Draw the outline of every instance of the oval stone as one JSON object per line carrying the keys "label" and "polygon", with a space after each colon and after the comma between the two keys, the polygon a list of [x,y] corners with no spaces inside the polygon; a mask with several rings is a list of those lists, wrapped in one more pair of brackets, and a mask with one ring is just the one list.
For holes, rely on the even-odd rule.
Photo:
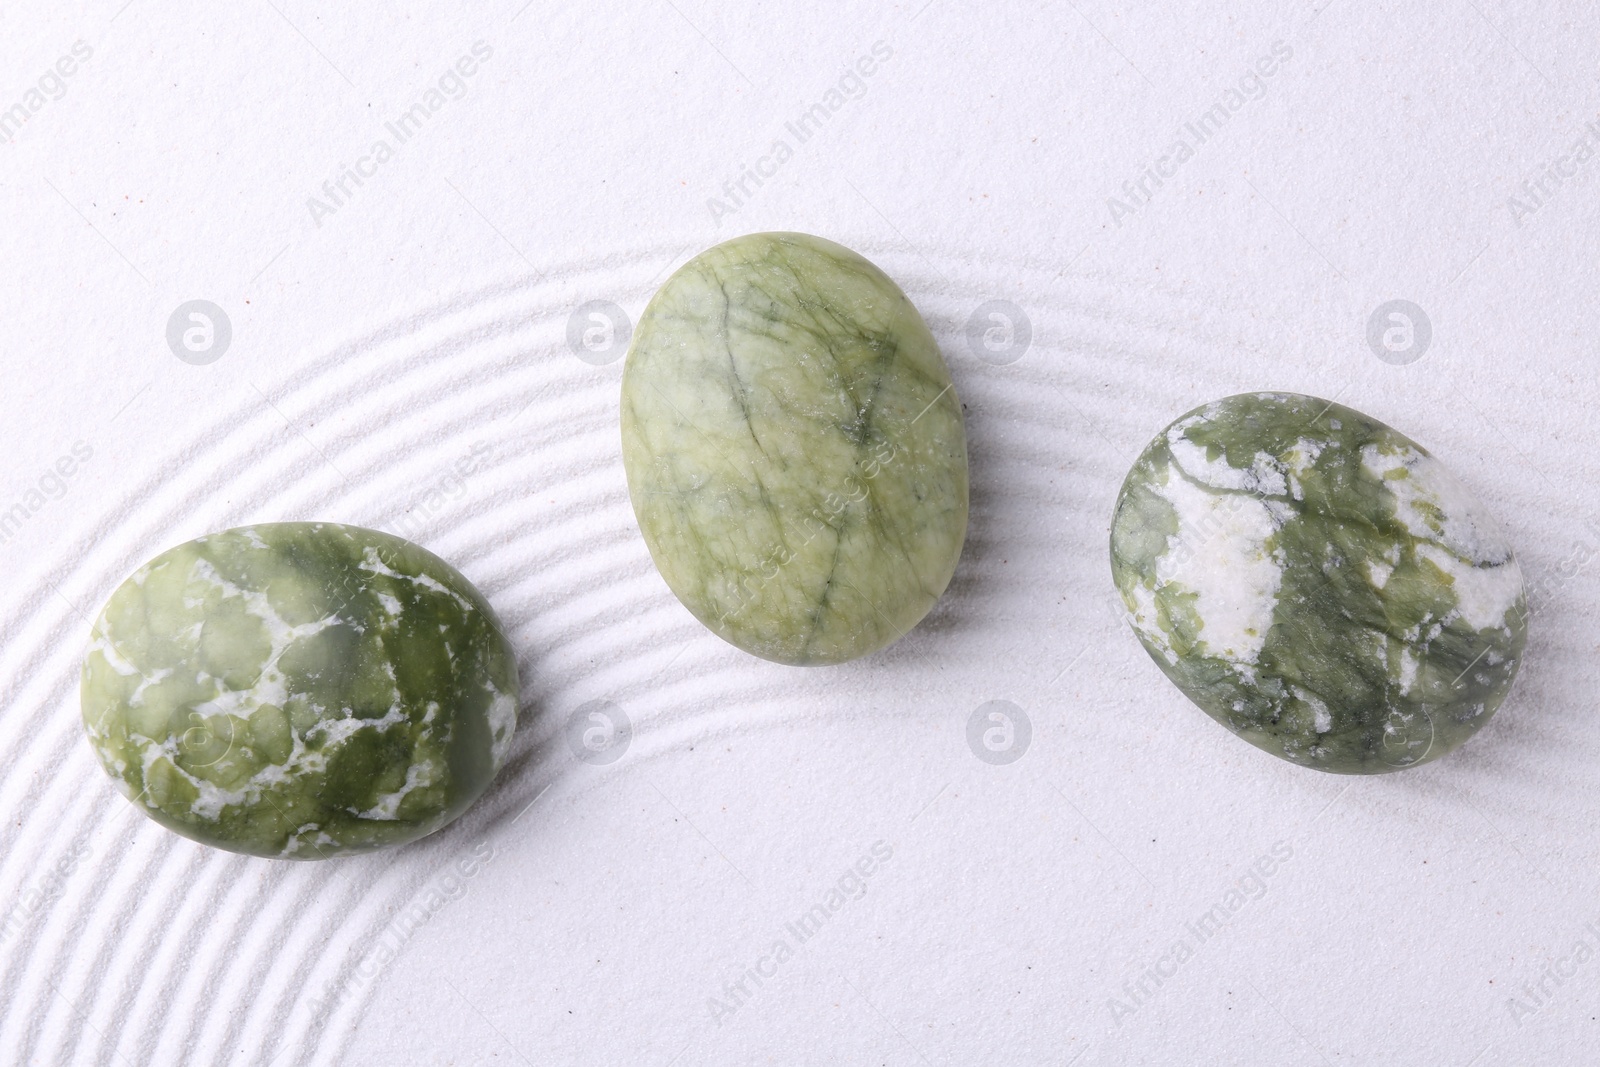
{"label": "oval stone", "polygon": [[415,544],[381,532],[331,523],[276,523],[226,530],[177,546],[148,561],[114,591],[94,625],[80,690],[84,722],[97,757],[122,791],[157,822],[190,839],[230,851],[277,858],[316,859],[369,851],[418,839],[453,821],[484,791],[505,760],[516,720],[516,659],[489,604],[456,569]]}
{"label": "oval stone", "polygon": [[938,347],[921,317],[896,284],[865,258],[833,242],[792,232],[738,237],[705,251],[680,268],[651,299],[636,329],[623,375],[621,417],[623,457],[632,505],[653,561],[678,599],[714,633],[753,655],[788,664],[836,664],[885,647],[917,624],[945,590],[963,546],[968,512],[966,452],[962,410]]}
{"label": "oval stone", "polygon": [[1254,745],[1297,764],[1339,773],[1382,773],[1431,761],[1459,747],[1490,718],[1511,688],[1524,649],[1527,614],[1522,573],[1504,534],[1463,484],[1419,444],[1381,422],[1338,404],[1297,394],[1255,393],[1221,399],[1182,416],[1154,439],[1135,463],[1122,488],[1112,525],[1111,556],[1115,581],[1140,641],[1168,677],[1209,715]]}

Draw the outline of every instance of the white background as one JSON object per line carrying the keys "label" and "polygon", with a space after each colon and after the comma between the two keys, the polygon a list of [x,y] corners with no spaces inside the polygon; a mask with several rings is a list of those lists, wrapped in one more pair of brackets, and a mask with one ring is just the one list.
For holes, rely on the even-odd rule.
{"label": "white background", "polygon": [[[0,109],[12,106],[82,40],[93,54],[0,149],[1,506],[26,512],[0,560],[0,910],[0,1064],[1440,1064],[1580,1063],[1600,1057],[1597,616],[1596,244],[1600,158],[1579,166],[1531,213],[1507,203],[1600,117],[1594,58],[1600,11],[1578,0],[1404,0],[839,4],[668,0],[359,6],[10,0],[0,12]],[[864,662],[802,671],[753,660],[708,634],[678,605],[652,568],[627,504],[615,418],[621,365],[580,361],[565,339],[573,308],[610,299],[635,318],[668,270],[717,240],[762,229],[802,229],[857,247],[896,278],[935,329],[967,409],[973,494],[969,541],[948,594],[909,638]],[[1262,387],[1317,393],[1386,420],[1434,450],[1503,521],[1534,589],[1529,651],[1514,694],[1479,736],[1449,759],[1401,774],[1352,780],[1288,766],[1231,737],[1168,685],[1115,613],[1106,554],[1108,519],[1122,475],[1152,433],[1203,400]],[[89,617],[131,568],[170,544],[231,524],[312,517],[406,530],[480,584],[519,647],[524,695],[514,757],[480,805],[433,839],[384,855],[319,865],[236,858],[164,833],[114,794],[80,734],[75,686]],[[306,204],[481,40],[493,57],[334,213],[316,220]],[[1252,100],[1132,214],[1114,220],[1107,204],[1279,42],[1293,52]],[[894,851],[850,902],[728,1016],[708,1006],[879,840]],[[1292,851],[1265,889],[1128,1014],[1110,1007],[1279,841]],[[967,717],[991,699],[1013,700],[1032,722],[1028,751],[1006,767],[980,762],[966,744]],[[580,763],[562,731],[574,709],[599,698],[624,708],[636,733],[616,763]],[[1366,345],[1368,316],[1393,297],[1421,305],[1434,335],[1422,359],[1391,366]],[[215,363],[191,366],[167,348],[167,318],[192,298],[222,306],[234,339]],[[1030,318],[1032,345],[1014,363],[986,363],[966,342],[967,319],[988,300],[1011,300]],[[879,41],[893,53],[804,145],[783,130]],[[715,219],[706,203],[784,136],[794,156],[732,213]],[[93,456],[58,482],[49,473],[80,442]]]}

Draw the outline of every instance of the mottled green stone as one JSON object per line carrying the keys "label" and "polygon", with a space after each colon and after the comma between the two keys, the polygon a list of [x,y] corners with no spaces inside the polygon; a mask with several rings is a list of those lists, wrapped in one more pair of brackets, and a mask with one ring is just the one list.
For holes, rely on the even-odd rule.
{"label": "mottled green stone", "polygon": [[969,513],[963,412],[937,344],[917,311],[893,281],[866,259],[835,243],[802,234],[766,233],[739,237],[701,253],[676,272],[651,300],[636,329],[624,371],[621,411],[623,456],[633,508],[652,557],[669,587],[698,619],[719,636],[752,654],[786,664],[835,664],[885,647],[917,624],[945,590],[960,554]]}
{"label": "mottled green stone", "polygon": [[1148,652],[1177,686],[1213,718],[1263,750],[1300,765],[1341,773],[1382,773],[1431,761],[1459,747],[1490,718],[1511,688],[1526,642],[1526,605],[1522,573],[1505,536],[1469,490],[1421,446],[1377,420],[1337,404],[1296,394],[1254,393],[1219,400],[1182,416],[1153,440],[1129,472],[1118,501],[1111,534],[1112,569],[1132,625]]}
{"label": "mottled green stone", "polygon": [[504,762],[516,720],[517,677],[514,654],[487,602],[458,571],[415,544],[381,532],[330,523],[275,523],[218,532],[172,548],[144,564],[113,593],[95,624],[80,686],[83,717],[94,751],[119,788],[155,821],[188,838],[231,851],[278,858],[313,859],[364,852],[417,839],[453,821],[483,792]]}

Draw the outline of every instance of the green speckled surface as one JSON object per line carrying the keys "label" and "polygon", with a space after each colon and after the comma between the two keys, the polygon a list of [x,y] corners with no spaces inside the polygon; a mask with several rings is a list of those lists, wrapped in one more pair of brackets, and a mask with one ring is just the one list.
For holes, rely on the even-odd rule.
{"label": "green speckled surface", "polygon": [[1255,393],[1221,399],[1184,415],[1153,440],[1130,471],[1119,496],[1111,534],[1113,575],[1138,637],[1164,672],[1207,713],[1250,743],[1295,763],[1337,773],[1383,773],[1433,760],[1459,747],[1489,719],[1512,687],[1526,639],[1526,604],[1521,571],[1504,534],[1469,491],[1421,446],[1384,424],[1341,405],[1297,394]]}
{"label": "green speckled surface", "polygon": [[94,625],[82,680],[83,717],[94,751],[120,788],[157,822],[198,842],[257,856],[312,859],[367,851],[420,838],[454,820],[484,791],[504,761],[516,721],[517,679],[514,654],[488,604],[459,572],[419,546],[377,531],[328,523],[274,523],[223,531],[177,546],[148,561],[113,593]]}
{"label": "green speckled surface", "polygon": [[656,566],[678,599],[710,630],[749,653],[787,664],[837,664],[886,646],[913,628],[945,590],[960,554],[967,523],[967,465],[962,410],[936,343],[917,311],[884,272],[843,246],[812,236],[783,233],[747,235],[713,247],[680,268],[650,301],[634,335],[621,387],[623,456],[633,508]]}

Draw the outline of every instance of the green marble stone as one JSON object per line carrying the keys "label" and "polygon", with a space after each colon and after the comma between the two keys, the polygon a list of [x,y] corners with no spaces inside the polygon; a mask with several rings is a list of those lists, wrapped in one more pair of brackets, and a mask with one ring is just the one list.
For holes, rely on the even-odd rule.
{"label": "green marble stone", "polygon": [[1157,665],[1203,710],[1248,742],[1296,764],[1339,773],[1382,773],[1431,761],[1459,747],[1490,718],[1511,688],[1526,642],[1526,605],[1522,573],[1504,534],[1464,485],[1421,446],[1383,423],[1340,405],[1296,394],[1254,393],[1219,400],[1180,417],[1150,443],[1128,474],[1118,501],[1111,533],[1112,570],[1133,627]]}
{"label": "green marble stone", "polygon": [[785,664],[831,664],[862,656],[897,640],[920,621],[948,585],[961,550],[968,514],[966,450],[962,410],[936,343],[920,315],[893,281],[866,259],[835,243],[798,233],[764,233],[735,238],[697,255],[664,283],[641,316],[624,368],[621,409],[623,457],[633,509],[656,566],[678,599],[714,633],[749,653]]}
{"label": "green marble stone", "polygon": [[369,851],[418,839],[453,821],[483,792],[504,762],[515,725],[518,687],[514,654],[487,602],[458,571],[415,544],[381,532],[331,523],[276,523],[228,530],[178,545],[144,564],[113,593],[93,627],[81,688],[82,715],[96,755],[121,790],[157,822],[188,838],[230,851],[277,858],[317,859]]}

